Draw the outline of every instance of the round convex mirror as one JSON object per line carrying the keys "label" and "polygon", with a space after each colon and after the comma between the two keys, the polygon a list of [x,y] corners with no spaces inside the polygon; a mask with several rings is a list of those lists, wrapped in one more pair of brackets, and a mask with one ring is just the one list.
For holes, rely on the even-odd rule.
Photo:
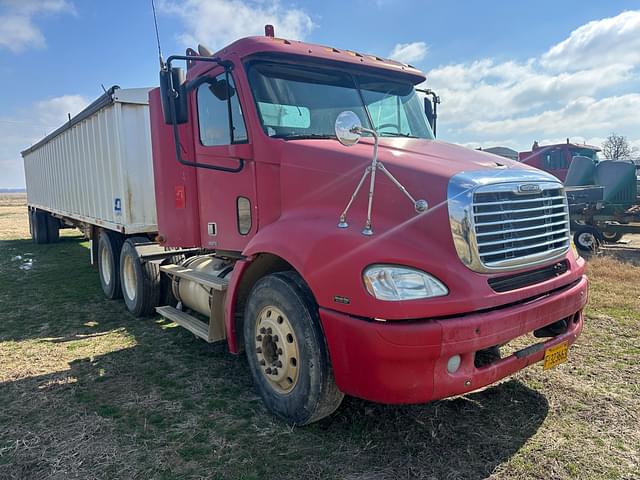
{"label": "round convex mirror", "polygon": [[362,126],[359,117],[352,111],[343,111],[337,116],[335,124],[335,130],[336,136],[340,143],[346,146],[351,146],[357,143],[360,138],[360,129]]}

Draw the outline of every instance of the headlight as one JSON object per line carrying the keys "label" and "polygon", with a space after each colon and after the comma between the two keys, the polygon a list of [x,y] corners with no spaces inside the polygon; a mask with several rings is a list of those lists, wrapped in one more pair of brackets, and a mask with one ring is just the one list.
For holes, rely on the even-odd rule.
{"label": "headlight", "polygon": [[363,278],[367,291],[377,299],[387,301],[398,301],[437,297],[447,295],[449,290],[443,283],[434,277],[422,271],[406,267],[387,265],[371,265],[364,270]]}

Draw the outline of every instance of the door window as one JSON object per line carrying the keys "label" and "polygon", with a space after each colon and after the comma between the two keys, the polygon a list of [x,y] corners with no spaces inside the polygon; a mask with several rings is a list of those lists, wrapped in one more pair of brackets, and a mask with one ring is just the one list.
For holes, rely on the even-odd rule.
{"label": "door window", "polygon": [[[231,75],[228,76],[229,83],[227,83],[227,74],[222,74],[197,87],[197,100],[200,142],[205,146],[227,145],[234,143],[243,143],[247,141],[247,133],[236,89]],[[231,108],[231,123],[229,117],[229,103]]]}

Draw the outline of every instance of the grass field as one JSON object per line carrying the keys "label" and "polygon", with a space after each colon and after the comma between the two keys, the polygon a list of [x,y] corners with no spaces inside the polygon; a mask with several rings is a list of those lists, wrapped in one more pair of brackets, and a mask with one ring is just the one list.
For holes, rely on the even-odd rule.
{"label": "grass field", "polygon": [[186,331],[159,319],[139,320],[129,315],[122,302],[104,300],[95,270],[88,264],[88,245],[78,234],[67,231],[58,245],[33,245],[29,239],[24,196],[0,195],[0,479],[68,479],[113,478],[312,479],[317,478],[376,479],[584,478],[639,479],[640,467],[640,267],[604,256],[590,262],[591,296],[585,330],[570,352],[570,362],[545,373],[539,363],[496,386],[461,397],[419,406],[383,406],[347,397],[334,416],[306,428],[291,428],[268,415],[254,391],[245,359],[228,354],[222,345],[208,345]]}

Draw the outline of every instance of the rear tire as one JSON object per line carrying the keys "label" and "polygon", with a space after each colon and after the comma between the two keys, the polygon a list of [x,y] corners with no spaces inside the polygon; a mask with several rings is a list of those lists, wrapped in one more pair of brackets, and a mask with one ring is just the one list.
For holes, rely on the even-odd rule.
{"label": "rear tire", "polygon": [[39,244],[44,244],[49,243],[48,232],[48,220],[47,222],[48,213],[38,210],[33,211],[33,219],[32,223],[33,231],[33,237],[34,243]]}
{"label": "rear tire", "polygon": [[98,265],[100,280],[103,292],[108,299],[116,299],[122,297],[120,278],[120,254],[124,240],[121,234],[106,230],[102,230],[99,235],[98,254]]}
{"label": "rear tire", "polygon": [[47,214],[47,219],[46,217],[48,241],[50,243],[54,243],[59,241],[59,231],[60,223],[58,219],[51,214]]}
{"label": "rear tire", "polygon": [[144,317],[153,314],[160,301],[162,291],[159,264],[148,262],[142,262],[134,245],[141,243],[146,243],[150,241],[145,237],[134,237],[126,240],[123,245],[120,257],[120,282],[122,286],[122,293],[128,310],[137,317]]}
{"label": "rear tire", "polygon": [[245,349],[255,385],[267,408],[276,415],[294,425],[305,425],[319,420],[333,413],[339,406],[344,396],[337,388],[320,322],[318,307],[309,289],[297,273],[289,271],[271,274],[260,279],[252,289],[246,306],[244,324]]}
{"label": "rear tire", "polygon": [[625,234],[618,232],[608,232],[604,231],[603,230],[602,235],[604,242],[614,244],[618,242],[623,236]]}

